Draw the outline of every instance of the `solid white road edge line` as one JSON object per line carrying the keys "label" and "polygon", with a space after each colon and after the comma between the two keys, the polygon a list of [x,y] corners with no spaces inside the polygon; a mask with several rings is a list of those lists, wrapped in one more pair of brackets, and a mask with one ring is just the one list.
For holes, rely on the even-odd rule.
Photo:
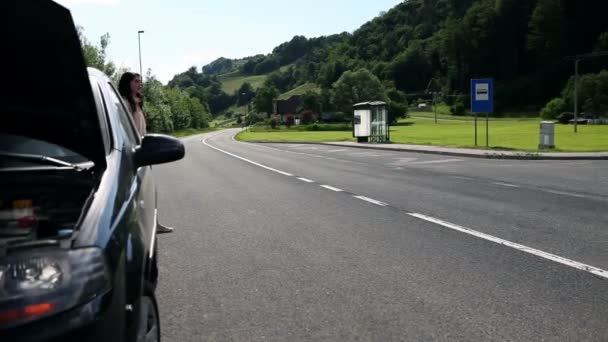
{"label": "solid white road edge line", "polygon": [[327,185],[321,185],[321,187],[322,187],[329,190],[337,192],[341,192],[344,190],[337,188]]}
{"label": "solid white road edge line", "polygon": [[207,143],[208,138],[207,138],[203,140],[203,144],[207,146],[220,152],[241,160],[256,166],[287,176],[291,177],[295,175],[286,172],[275,169],[259,163],[250,160],[234,154],[223,150]]}
{"label": "solid white road edge line", "polygon": [[416,213],[408,213],[408,215],[422,220],[440,225],[447,228],[480,238],[492,242],[519,250],[520,251],[530,254],[565,265],[571,267],[590,273],[603,278],[608,279],[608,271],[596,267],[581,263],[556,255],[506,240],[502,239],[461,226],[428,216]]}
{"label": "solid white road edge line", "polygon": [[380,206],[384,207],[388,206],[388,204],[368,197],[362,196],[352,196],[354,197],[361,200],[374,204]]}

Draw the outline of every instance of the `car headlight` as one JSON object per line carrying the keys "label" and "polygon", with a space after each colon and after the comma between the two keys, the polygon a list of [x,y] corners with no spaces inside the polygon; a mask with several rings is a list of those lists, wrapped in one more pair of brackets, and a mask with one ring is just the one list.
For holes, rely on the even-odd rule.
{"label": "car headlight", "polygon": [[109,273],[102,250],[98,248],[87,248],[66,251],[56,250],[46,252],[42,251],[31,253],[8,255],[0,260],[0,327],[4,328],[21,324],[53,314],[61,312],[87,302],[110,290],[110,280]]}

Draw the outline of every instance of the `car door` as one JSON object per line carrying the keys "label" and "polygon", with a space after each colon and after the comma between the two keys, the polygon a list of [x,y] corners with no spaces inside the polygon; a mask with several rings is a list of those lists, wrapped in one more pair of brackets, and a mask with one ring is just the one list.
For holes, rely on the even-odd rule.
{"label": "car door", "polygon": [[[135,168],[132,159],[131,162],[132,168],[128,168],[123,172],[131,173],[125,176],[132,179],[129,189],[131,193],[137,224],[145,251],[148,255],[146,257],[151,258],[153,253],[156,234],[156,192],[153,180],[151,166]],[[118,134],[122,137],[119,148],[123,150],[123,155],[132,155],[130,152],[134,151],[141,143],[142,139],[139,135],[136,129],[130,113],[122,100],[113,84],[108,81],[105,85],[108,101],[116,112],[119,123],[117,128]]]}

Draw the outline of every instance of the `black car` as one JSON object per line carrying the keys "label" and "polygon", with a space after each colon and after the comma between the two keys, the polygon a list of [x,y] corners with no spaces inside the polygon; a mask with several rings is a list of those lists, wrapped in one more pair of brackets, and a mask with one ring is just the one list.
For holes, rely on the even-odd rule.
{"label": "black car", "polygon": [[141,137],[137,134],[128,110],[110,79],[98,70],[86,68],[76,30],[69,11],[51,1],[35,0],[3,0],[0,8],[3,37],[3,88],[0,99],[0,341],[157,341],[161,338],[155,291],[158,275],[156,246],[157,196],[150,165],[180,160],[185,154],[183,143],[173,137],[152,134]]}

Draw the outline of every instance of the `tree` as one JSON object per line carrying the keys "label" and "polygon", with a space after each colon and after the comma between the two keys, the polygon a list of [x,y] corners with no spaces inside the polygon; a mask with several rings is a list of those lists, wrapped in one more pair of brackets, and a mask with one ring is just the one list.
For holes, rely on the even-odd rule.
{"label": "tree", "polygon": [[546,120],[553,120],[557,118],[561,113],[566,111],[567,109],[565,101],[561,98],[555,98],[546,105],[541,111],[541,117]]}
{"label": "tree", "polygon": [[265,113],[269,114],[273,112],[274,100],[278,97],[279,93],[275,87],[268,87],[266,86],[259,89],[256,96],[253,101],[253,105],[255,109],[258,113]]}
{"label": "tree", "polygon": [[428,58],[425,54],[422,44],[418,41],[411,44],[405,52],[394,59],[388,69],[391,77],[398,89],[412,92],[417,91],[424,90],[429,80],[432,76],[431,67],[428,62]]}
{"label": "tree", "polygon": [[255,96],[255,92],[252,86],[249,82],[246,82],[241,85],[241,87],[237,90],[236,94],[237,100],[237,104],[238,106],[242,106],[248,104]]}
{"label": "tree", "polygon": [[160,133],[170,133],[174,131],[171,109],[166,95],[162,83],[151,76],[149,76],[144,84],[144,98],[146,99],[144,111],[147,113],[147,129],[149,132]]}
{"label": "tree", "polygon": [[542,63],[543,61],[550,60],[563,56],[565,51],[565,29],[566,25],[559,0],[539,0],[530,20],[529,28],[530,32],[528,39],[530,51],[537,57],[537,63]]}
{"label": "tree", "polygon": [[77,31],[85,61],[88,66],[98,69],[105,73],[108,77],[113,78],[116,72],[116,67],[114,63],[106,60],[107,56],[106,51],[110,41],[110,35],[107,33],[101,36],[99,46],[95,46],[88,41],[84,35],[84,28],[81,26],[77,26]]}
{"label": "tree", "polygon": [[355,72],[349,71],[345,72],[334,85],[334,102],[338,109],[345,113],[351,113],[353,105],[360,102],[373,101],[386,101],[386,96],[384,92],[384,88],[380,80],[367,69],[361,69]]}
{"label": "tree", "polygon": [[389,118],[389,122],[392,124],[396,123],[399,118],[403,118],[407,116],[408,108],[408,104],[406,94],[398,90],[393,88],[394,89],[390,89],[386,92],[386,96],[389,101],[388,108]]}
{"label": "tree", "polygon": [[310,111],[314,113],[320,113],[321,111],[321,95],[315,91],[309,90],[302,95],[302,109],[306,111]]}

